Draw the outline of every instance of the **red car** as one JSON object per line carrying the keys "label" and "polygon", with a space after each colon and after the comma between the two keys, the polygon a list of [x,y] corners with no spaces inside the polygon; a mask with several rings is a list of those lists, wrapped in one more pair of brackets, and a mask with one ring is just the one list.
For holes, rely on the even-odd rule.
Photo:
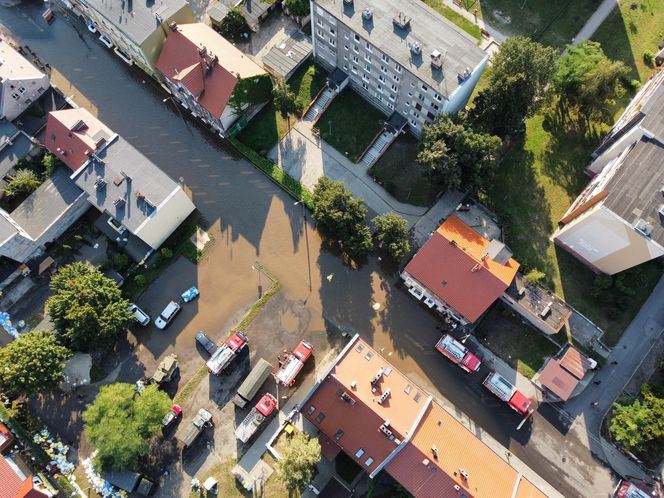
{"label": "red car", "polygon": [[181,416],[182,410],[180,406],[176,404],[174,404],[171,409],[164,417],[162,420],[162,426],[165,428],[169,426],[177,419]]}

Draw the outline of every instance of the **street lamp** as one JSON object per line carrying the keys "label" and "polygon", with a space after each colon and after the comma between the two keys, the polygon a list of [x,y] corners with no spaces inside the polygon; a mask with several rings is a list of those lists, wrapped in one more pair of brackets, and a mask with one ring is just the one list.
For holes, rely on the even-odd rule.
{"label": "street lamp", "polygon": [[[301,200],[293,203],[294,206],[301,205],[302,207],[303,221],[305,237],[307,254],[308,272],[309,286],[309,290],[311,294],[312,288],[312,277],[311,273],[310,252],[308,236],[307,220],[306,215],[306,207],[304,202],[305,201]],[[306,299],[304,300],[305,304],[306,304]]]}

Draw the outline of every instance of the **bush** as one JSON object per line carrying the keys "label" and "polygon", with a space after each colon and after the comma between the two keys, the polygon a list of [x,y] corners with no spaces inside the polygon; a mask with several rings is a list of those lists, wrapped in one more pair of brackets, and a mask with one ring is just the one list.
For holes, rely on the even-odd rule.
{"label": "bush", "polygon": [[524,279],[527,283],[532,284],[536,284],[542,281],[546,277],[545,273],[542,272],[535,268],[532,269],[524,275]]}
{"label": "bush", "polygon": [[169,259],[173,257],[173,251],[170,249],[165,247],[160,249],[160,254],[163,259]]}
{"label": "bush", "polygon": [[248,27],[245,19],[242,14],[241,10],[237,7],[233,7],[228,12],[222,21],[218,30],[222,36],[232,39],[239,38],[244,31],[247,31]]}
{"label": "bush", "polygon": [[31,169],[17,169],[14,175],[10,176],[8,181],[4,189],[4,192],[7,197],[15,197],[21,195],[28,195],[37,189],[41,183],[41,182],[37,175]]}
{"label": "bush", "polygon": [[130,263],[129,258],[126,254],[118,252],[114,252],[111,256],[111,263],[113,268],[120,273],[123,273],[129,267]]}
{"label": "bush", "polygon": [[140,274],[134,276],[134,283],[139,287],[144,287],[146,284],[146,278],[144,275]]}
{"label": "bush", "polygon": [[655,65],[655,56],[650,50],[646,50],[643,55],[643,60],[646,65],[650,67],[654,67]]}

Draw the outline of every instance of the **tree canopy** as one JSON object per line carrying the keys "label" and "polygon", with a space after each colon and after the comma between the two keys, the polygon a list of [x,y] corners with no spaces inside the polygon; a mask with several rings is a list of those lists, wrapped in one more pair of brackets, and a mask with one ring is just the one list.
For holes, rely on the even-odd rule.
{"label": "tree canopy", "polygon": [[248,30],[248,25],[239,7],[231,7],[221,22],[218,29],[219,33],[223,36],[230,39],[236,39],[244,32]]}
{"label": "tree canopy", "polygon": [[279,79],[277,83],[273,88],[272,93],[274,97],[274,103],[277,110],[285,117],[290,114],[299,116],[302,112],[303,108],[302,102],[298,101],[295,93],[291,91],[285,80]]}
{"label": "tree canopy", "polygon": [[21,168],[22,169],[17,169],[15,173],[9,177],[6,185],[3,190],[5,195],[9,197],[15,197],[21,195],[28,195],[37,189],[40,185],[41,181],[35,172],[29,169]]}
{"label": "tree canopy", "polygon": [[406,220],[395,213],[385,213],[387,214],[377,216],[372,220],[377,230],[377,239],[386,249],[395,260],[399,261],[405,257],[410,251],[410,244],[408,238],[408,226]]}
{"label": "tree canopy", "polygon": [[309,15],[310,11],[310,5],[308,0],[284,0],[284,4],[288,10],[291,15],[298,17],[305,17]]}
{"label": "tree canopy", "polygon": [[308,434],[298,433],[292,437],[285,448],[281,452],[282,459],[277,463],[277,475],[286,485],[291,490],[296,489],[310,482],[313,476],[314,467],[321,457],[321,447],[317,438],[310,438]]}
{"label": "tree canopy", "polygon": [[117,383],[102,387],[94,402],[88,406],[83,415],[85,435],[98,451],[97,462],[103,470],[135,470],[140,458],[148,454],[149,440],[160,432],[162,419],[169,410],[172,402],[166,393],[160,390],[156,384],[146,386],[141,393],[137,395],[134,384]]}
{"label": "tree canopy", "polygon": [[648,385],[643,384],[640,398],[630,403],[615,403],[609,429],[614,439],[622,445],[627,451],[634,452],[642,451],[652,444],[656,444],[661,448],[664,443],[664,400],[653,393]]}
{"label": "tree canopy", "polygon": [[359,198],[353,198],[352,193],[346,189],[342,181],[333,181],[326,177],[321,177],[314,188],[313,197],[314,206],[313,215],[319,229],[325,233],[341,241],[345,250],[350,256],[355,258],[364,256],[370,251],[372,246],[371,233],[364,221],[367,214],[367,209]]}
{"label": "tree canopy", "polygon": [[442,187],[450,190],[462,187],[478,190],[484,187],[493,174],[497,163],[497,158],[501,143],[500,138],[484,133],[480,133],[465,125],[458,119],[445,114],[434,123],[424,127],[417,159],[418,163],[427,168],[433,181]]}
{"label": "tree canopy", "polygon": [[0,349],[0,384],[7,392],[17,395],[27,395],[50,390],[56,388],[62,380],[65,362],[72,354],[67,348],[60,345],[54,333],[50,331],[34,331],[22,335],[4,347]]}
{"label": "tree canopy", "polygon": [[534,114],[548,98],[548,88],[556,68],[558,54],[555,48],[544,46],[524,36],[515,36],[502,43],[500,50],[495,56],[493,65],[489,70],[489,84],[476,96],[473,107],[468,112],[469,121],[477,128],[489,133],[504,136],[521,129],[523,121]]}
{"label": "tree canopy", "polygon": [[117,339],[125,333],[134,315],[127,310],[130,304],[121,294],[114,281],[106,277],[97,269],[89,265],[81,263],[72,263],[61,268],[51,279],[50,287],[54,294],[47,300],[47,309],[62,343],[74,350],[85,351],[98,350],[112,346]]}
{"label": "tree canopy", "polygon": [[619,94],[623,89],[622,81],[628,73],[627,67],[621,61],[613,61],[607,58],[598,42],[585,41],[574,47],[569,47],[567,53],[560,60],[553,81],[561,102],[565,107],[574,108],[587,119],[608,114],[607,103]]}

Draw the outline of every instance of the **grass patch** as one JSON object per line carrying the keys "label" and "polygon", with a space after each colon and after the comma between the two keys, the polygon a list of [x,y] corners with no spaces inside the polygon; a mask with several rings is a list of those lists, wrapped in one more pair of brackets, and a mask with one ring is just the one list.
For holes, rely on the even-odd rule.
{"label": "grass patch", "polygon": [[550,46],[562,47],[571,42],[572,37],[576,35],[600,4],[602,0],[586,0],[582,2],[572,2],[568,0],[561,2],[554,2],[550,0],[465,0],[462,5],[471,12],[478,8],[478,17],[482,18],[485,23],[506,35],[525,35]]}
{"label": "grass patch", "polygon": [[[292,116],[284,118],[271,101],[250,121],[249,125],[238,134],[237,138],[244,144],[252,148],[264,157],[274,145],[287,134],[288,130],[296,123],[297,119]],[[307,107],[324,85],[327,77],[327,72],[321,67],[310,61],[298,69],[288,81],[289,88],[296,94],[298,102],[302,105],[303,109]]]}
{"label": "grass patch", "polygon": [[337,474],[349,484],[351,484],[357,476],[362,470],[362,468],[348,456],[344,452],[340,452],[335,461],[335,466]]}
{"label": "grass patch", "polygon": [[483,344],[523,375],[530,378],[541,368],[546,357],[555,355],[561,349],[545,337],[528,326],[522,324],[520,318],[514,316],[512,311],[499,302],[486,316],[482,321],[476,332],[476,336],[480,339]]}
{"label": "grass patch", "polygon": [[[281,283],[272,273],[260,264],[256,263],[258,269],[271,280],[272,284],[269,290],[261,296],[261,298],[253,304],[251,308],[236,328],[236,330],[245,330],[265,306],[271,297],[278,293],[281,288]],[[209,373],[205,364],[198,369],[194,375],[175,396],[174,401],[175,404],[182,404],[206,376]]]}
{"label": "grass patch", "polygon": [[335,98],[316,124],[322,139],[341,153],[354,162],[358,160],[361,155],[381,128],[381,122],[386,117],[349,88]]}
{"label": "grass patch", "polygon": [[293,197],[298,200],[302,200],[310,210],[313,208],[313,203],[312,194],[296,180],[289,175],[283,170],[269,160],[258,154],[256,151],[234,138],[228,139],[237,149],[242,154],[260,170],[264,173]]}
{"label": "grass patch", "polygon": [[478,42],[481,41],[481,35],[480,28],[474,23],[444,4],[442,0],[422,0],[428,5],[449,20],[476,39]]}
{"label": "grass patch", "polygon": [[415,162],[417,154],[419,141],[412,135],[408,133],[399,137],[371,169],[368,173],[391,194],[399,201],[418,206],[430,206],[438,192],[438,188],[436,188],[428,177],[424,168]]}
{"label": "grass patch", "polygon": [[644,54],[647,50],[654,54],[658,52],[658,44],[664,36],[664,3],[660,0],[647,0],[636,2],[638,8],[632,9],[633,0],[620,0],[619,5],[602,24],[592,37],[593,41],[599,42],[609,58],[623,61],[631,70],[630,77],[644,82],[653,72],[653,68],[647,65],[644,59]]}
{"label": "grass patch", "polygon": [[591,153],[609,126],[597,124],[590,130],[580,128],[573,124],[562,124],[554,112],[546,115],[542,112],[527,121],[525,139],[512,145],[507,151],[490,186],[481,198],[502,220],[505,237],[525,272],[535,267],[546,274],[546,285],[570,304],[587,316],[606,332],[604,342],[610,346],[615,344],[653,288],[662,272],[660,263],[653,261],[628,271],[624,283],[635,291],[634,296],[623,296],[614,288],[596,297],[592,295],[596,276],[591,270],[565,251],[558,248],[549,240],[561,217],[589,180],[584,171]]}

